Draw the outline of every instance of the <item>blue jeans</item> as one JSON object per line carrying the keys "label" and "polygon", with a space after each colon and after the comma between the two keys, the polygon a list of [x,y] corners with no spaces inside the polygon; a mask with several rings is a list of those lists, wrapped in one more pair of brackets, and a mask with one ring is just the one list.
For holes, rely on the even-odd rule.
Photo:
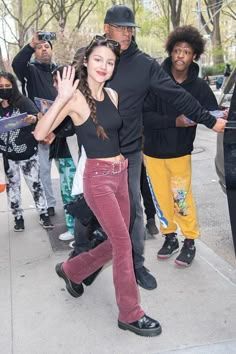
{"label": "blue jeans", "polygon": [[131,243],[129,234],[130,208],[127,180],[127,159],[115,164],[111,162],[94,159],[87,159],[84,174],[84,195],[88,204],[93,211],[104,231],[106,232],[108,239],[93,249],[88,252],[84,252],[77,256],[63,263],[63,270],[72,281],[79,284],[84,279],[101,267],[112,258],[113,274],[113,278],[116,295],[116,299],[119,310],[119,319],[121,322],[128,323],[135,321],[142,317],[144,313],[139,304],[139,300],[138,291],[133,268],[132,251]]}

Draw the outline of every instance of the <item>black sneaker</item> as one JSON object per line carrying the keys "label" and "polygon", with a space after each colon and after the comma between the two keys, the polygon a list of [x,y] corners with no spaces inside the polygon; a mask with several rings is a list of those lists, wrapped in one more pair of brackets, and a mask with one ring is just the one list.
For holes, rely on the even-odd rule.
{"label": "black sneaker", "polygon": [[97,229],[93,231],[92,236],[92,240],[94,243],[94,247],[92,248],[94,248],[106,240],[107,240],[107,236],[106,234],[101,227],[98,227]]}
{"label": "black sneaker", "polygon": [[45,229],[50,229],[54,228],[54,226],[51,221],[49,215],[45,213],[41,214],[40,213],[40,218],[39,222],[43,227]]}
{"label": "black sneaker", "polygon": [[14,230],[16,232],[21,232],[25,229],[24,224],[24,220],[22,216],[18,217],[15,217],[15,221]]}
{"label": "black sneaker", "polygon": [[196,253],[196,248],[194,244],[194,240],[190,239],[185,239],[184,242],[184,244],[182,248],[178,257],[176,258],[175,263],[181,266],[187,267],[191,265]]}
{"label": "black sneaker", "polygon": [[165,241],[161,249],[158,251],[157,256],[159,258],[164,259],[168,258],[173,254],[179,251],[179,245],[178,240],[176,237],[176,233],[165,234]]}
{"label": "black sneaker", "polygon": [[50,216],[55,216],[55,208],[53,207],[49,207],[47,210],[49,216],[52,217]]}
{"label": "black sneaker", "polygon": [[136,267],[135,272],[136,280],[137,284],[143,288],[148,290],[152,290],[156,288],[157,287],[157,283],[155,278],[154,276],[150,274],[150,272],[146,267],[142,266],[143,267],[137,268]]}
{"label": "black sneaker", "polygon": [[151,218],[147,220],[146,228],[148,232],[152,235],[155,235],[159,233],[159,231],[155,223],[155,219],[153,218]]}

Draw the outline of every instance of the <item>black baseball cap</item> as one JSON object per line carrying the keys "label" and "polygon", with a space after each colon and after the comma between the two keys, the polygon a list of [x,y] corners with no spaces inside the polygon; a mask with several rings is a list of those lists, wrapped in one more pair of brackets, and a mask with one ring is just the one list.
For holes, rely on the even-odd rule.
{"label": "black baseball cap", "polygon": [[134,15],[132,11],[129,7],[122,5],[115,5],[108,9],[104,20],[104,24],[113,24],[118,26],[135,27],[140,27],[135,24]]}

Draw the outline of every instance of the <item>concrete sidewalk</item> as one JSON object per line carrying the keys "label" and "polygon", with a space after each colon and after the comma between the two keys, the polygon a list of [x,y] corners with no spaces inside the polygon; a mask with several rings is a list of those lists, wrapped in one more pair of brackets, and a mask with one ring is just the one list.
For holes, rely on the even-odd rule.
{"label": "concrete sidewalk", "polygon": [[117,328],[117,309],[112,281],[111,264],[105,268],[91,287],[87,287],[83,296],[78,299],[72,298],[65,289],[63,281],[56,276],[54,268],[57,262],[65,260],[70,249],[53,252],[47,232],[38,224],[38,217],[35,209],[31,207],[32,202],[28,192],[24,186],[24,215],[26,228],[23,233],[14,233],[13,228],[12,215],[7,211],[6,195],[0,195],[0,222],[1,226],[0,251],[0,314],[1,318],[0,335],[0,354],[7,354],[123,354],[155,354],[159,353],[204,354],[226,354],[236,353],[236,269],[222,259],[203,243],[198,240],[196,260],[189,269],[181,269],[174,264],[174,258],[164,261],[157,261],[156,252],[164,240],[160,237],[146,241],[146,265],[158,279],[158,289],[151,291],[140,289],[141,303],[147,314],[160,320],[164,331],[160,336],[152,338],[143,338]]}

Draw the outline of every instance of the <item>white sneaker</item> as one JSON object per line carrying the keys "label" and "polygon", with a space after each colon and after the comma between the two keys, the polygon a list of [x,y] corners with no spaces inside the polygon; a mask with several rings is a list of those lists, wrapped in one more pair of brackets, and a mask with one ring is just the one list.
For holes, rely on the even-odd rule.
{"label": "white sneaker", "polygon": [[69,247],[73,249],[75,248],[75,241],[74,240],[69,243]]}
{"label": "white sneaker", "polygon": [[74,239],[74,235],[73,235],[68,231],[66,231],[66,232],[59,235],[59,239],[63,241],[68,241]]}

